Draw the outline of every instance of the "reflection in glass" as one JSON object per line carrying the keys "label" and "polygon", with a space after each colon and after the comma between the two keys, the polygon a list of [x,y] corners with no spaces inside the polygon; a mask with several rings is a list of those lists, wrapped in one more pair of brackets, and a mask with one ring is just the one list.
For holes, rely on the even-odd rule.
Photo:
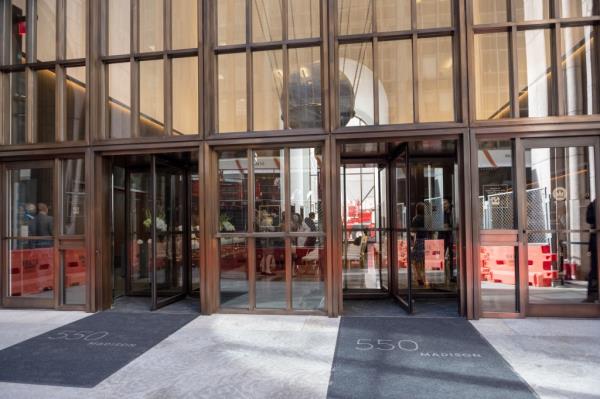
{"label": "reflection in glass", "polygon": [[476,117],[478,120],[511,118],[509,61],[508,46],[508,33],[502,32],[497,33],[477,34],[474,37],[475,94],[476,108]]}
{"label": "reflection in glass", "polygon": [[[253,151],[252,159],[254,164],[255,196],[255,231],[260,232],[284,231],[285,205],[285,176],[284,169],[285,165],[284,156],[284,149],[278,150],[265,150]],[[290,223],[302,223],[295,219],[293,214]]]}
{"label": "reflection in glass", "polygon": [[111,138],[125,138],[131,136],[131,89],[130,84],[131,80],[130,69],[130,63],[119,63],[117,64],[111,64],[107,65],[108,92],[108,133]]}
{"label": "reflection in glass", "polygon": [[247,231],[248,213],[248,160],[246,151],[230,152],[223,152],[219,154],[219,208],[220,212],[219,217],[219,232],[243,232]]}
{"label": "reflection in glass", "polygon": [[323,105],[321,89],[321,74],[320,47],[306,47],[289,49],[289,78],[288,87],[289,127],[293,129],[296,128],[317,128],[322,127],[322,113]]}
{"label": "reflection in glass", "polygon": [[594,6],[594,0],[561,0],[560,3],[561,17],[565,18],[580,17],[587,17],[598,14],[598,5]]}
{"label": "reflection in glass", "polygon": [[256,272],[256,308],[278,308],[285,309],[287,306],[286,298],[285,243],[283,238],[265,238],[263,239],[256,239],[256,252],[255,256]]}
{"label": "reflection in glass", "polygon": [[108,30],[107,28],[108,55],[126,54],[130,52],[131,8],[130,0],[108,0]]}
{"label": "reflection in glass", "polygon": [[337,13],[338,19],[339,35],[346,35],[367,33],[372,32],[372,0],[358,0],[354,1],[337,1],[338,7]]}
{"label": "reflection in glass", "polygon": [[294,247],[292,247],[292,261],[293,265],[292,282],[292,307],[296,310],[325,310],[325,286],[324,282],[326,255],[325,243],[315,239],[315,243],[314,247],[302,246],[297,246],[294,254]]}
{"label": "reflection in glass", "polygon": [[220,305],[224,308],[243,308],[247,309],[249,306],[249,300],[248,293],[249,289],[248,276],[248,250],[246,238],[220,238],[219,252],[220,264]]}
{"label": "reflection in glass", "polygon": [[408,272],[408,247],[407,232],[397,232],[396,248],[392,248],[397,252],[397,289],[396,294],[407,301],[409,285]]}
{"label": "reflection in glass", "polygon": [[420,38],[417,43],[418,69],[417,77],[418,81],[419,115],[419,122],[453,121],[455,119],[454,112],[453,64],[452,37],[438,37],[436,38]]}
{"label": "reflection in glass", "polygon": [[[10,236],[17,237],[54,236],[53,217],[54,212],[53,203],[53,171],[52,167],[40,168],[18,169],[10,171],[10,232]],[[37,242],[50,247],[52,243]]]}
{"label": "reflection in glass", "polygon": [[[129,287],[130,292],[149,296],[151,288],[153,247],[152,232],[152,209],[153,205],[152,196],[152,178],[149,171],[130,173],[129,178],[128,209],[126,215],[129,219],[129,224],[127,229],[128,237],[126,242],[131,243],[129,279]],[[122,223],[119,220],[115,223]],[[144,160],[149,162],[149,158]]]}
{"label": "reflection in glass", "polygon": [[515,5],[516,13],[516,17],[517,21],[540,20],[549,18],[549,7],[548,0],[516,0]]}
{"label": "reflection in glass", "polygon": [[320,0],[288,0],[288,39],[292,40],[297,39],[319,37],[321,30],[320,25],[321,23]]}
{"label": "reflection in glass", "polygon": [[66,141],[84,140],[86,129],[86,96],[87,92],[86,75],[86,67],[73,67],[65,69],[66,87],[66,103],[65,107],[66,117],[66,128],[65,137]]}
{"label": "reflection in glass", "polygon": [[139,52],[146,52],[161,51],[163,48],[163,0],[144,0],[142,6],[138,7],[139,13]]}
{"label": "reflection in glass", "polygon": [[339,90],[338,95],[339,100],[340,126],[357,126],[372,125],[374,121],[373,69],[373,65],[372,46],[370,42],[364,42],[362,43],[344,44],[339,46]]}
{"label": "reflection in glass", "polygon": [[383,41],[379,43],[378,56],[378,76],[380,80],[379,93],[379,124],[388,124],[413,123],[413,96],[412,55],[412,44],[411,40],[401,40],[399,41]]}
{"label": "reflection in glass", "polygon": [[185,58],[174,58],[172,61],[172,89],[173,135],[198,134],[198,57],[187,57]]}
{"label": "reflection in glass", "polygon": [[596,236],[589,233],[589,229],[595,229],[595,180],[594,147],[556,147],[527,149],[525,153],[527,209],[527,242],[529,302],[538,304],[559,303],[577,303],[597,299],[597,255]]}
{"label": "reflection in glass", "polygon": [[598,98],[599,68],[597,44],[600,39],[598,26],[581,26],[561,29],[562,49],[562,61],[561,65],[565,86],[563,100],[566,106],[566,115],[588,115],[600,113],[600,102]]}
{"label": "reflection in glass", "polygon": [[200,223],[199,219],[200,211],[200,194],[199,175],[195,173],[190,175],[191,193],[190,219],[191,225],[190,229],[191,233],[191,287],[192,293],[198,295],[200,290],[200,247],[203,236],[200,230]]}
{"label": "reflection in glass", "polygon": [[417,6],[417,28],[421,29],[428,28],[448,27],[452,25],[451,0],[421,0],[416,2]]}
{"label": "reflection in glass", "polygon": [[485,312],[516,312],[517,290],[517,261],[518,248],[513,246],[499,246],[481,245],[479,255],[479,268],[481,275],[481,310]]}
{"label": "reflection in glass", "polygon": [[61,269],[63,276],[63,302],[67,305],[84,305],[86,302],[86,250],[84,246],[60,250]]}
{"label": "reflection in glass", "polygon": [[254,52],[252,56],[253,62],[253,103],[257,105],[253,107],[254,131],[274,130],[278,130],[283,128],[282,114],[281,109],[281,99],[283,87],[283,69],[282,50],[271,50],[265,51]]}
{"label": "reflection in glass", "polygon": [[473,0],[472,4],[472,8],[474,24],[483,24],[502,23],[507,21],[507,0]]}
{"label": "reflection in glass", "polygon": [[217,8],[218,45],[221,46],[245,43],[246,41],[246,17],[245,13],[246,7],[246,0],[220,0],[216,2]]}
{"label": "reflection in glass", "polygon": [[26,128],[27,89],[27,76],[25,71],[9,73],[10,94],[11,98],[10,105],[10,144],[22,144],[27,142]]}
{"label": "reflection in glass", "polygon": [[218,132],[241,132],[247,130],[247,95],[246,72],[246,53],[236,53],[234,54],[222,54],[217,57],[218,63],[217,67],[218,71]]}
{"label": "reflection in glass", "polygon": [[9,252],[9,268],[8,295],[13,296],[44,299],[53,299],[54,295],[54,249],[52,240],[8,240]]}
{"label": "reflection in glass", "polygon": [[252,0],[252,42],[265,42],[278,41],[282,39],[282,34],[283,0]]}
{"label": "reflection in glass", "polygon": [[85,58],[86,54],[86,0],[68,0],[66,3],[66,59],[72,59]]}
{"label": "reflection in glass", "polygon": [[290,206],[293,215],[299,215],[299,219],[303,221],[296,224],[297,229],[295,231],[292,225],[292,231],[313,232],[323,230],[321,171],[320,166],[322,162],[321,148],[292,148],[290,151]]}
{"label": "reflection in glass", "polygon": [[520,117],[544,117],[554,114],[553,97],[552,54],[550,36],[550,30],[545,29],[543,30],[535,30],[517,31],[517,38],[518,81]]}
{"label": "reflection in glass", "polygon": [[513,157],[511,141],[480,141],[478,151],[479,199],[480,229],[490,230],[515,229],[514,209],[513,172],[512,163]]}
{"label": "reflection in glass", "polygon": [[55,114],[56,112],[56,74],[54,70],[40,70],[35,72],[36,90],[36,121],[34,142],[40,143],[55,142],[56,120]]}
{"label": "reflection in glass", "polygon": [[66,159],[62,161],[62,171],[63,191],[62,195],[63,211],[62,235],[81,235],[85,234],[86,204],[85,169],[84,159],[79,158],[77,159]]}
{"label": "reflection in glass", "polygon": [[11,45],[11,49],[9,63],[12,64],[19,64],[27,62],[26,58],[27,46],[27,0],[12,0],[12,37],[10,41]]}
{"label": "reflection in glass", "polygon": [[378,0],[375,2],[377,25],[378,32],[397,31],[407,30],[411,29],[411,0]]}
{"label": "reflection in glass", "polygon": [[37,0],[36,5],[36,59],[40,62],[56,60],[56,0]]}
{"label": "reflection in glass", "polygon": [[198,13],[197,6],[198,2],[195,0],[171,0],[171,49],[185,49],[198,47]]}
{"label": "reflection in glass", "polygon": [[140,63],[140,136],[144,137],[151,136],[159,136],[164,134],[164,65],[163,60],[156,60],[152,61],[145,61]]}

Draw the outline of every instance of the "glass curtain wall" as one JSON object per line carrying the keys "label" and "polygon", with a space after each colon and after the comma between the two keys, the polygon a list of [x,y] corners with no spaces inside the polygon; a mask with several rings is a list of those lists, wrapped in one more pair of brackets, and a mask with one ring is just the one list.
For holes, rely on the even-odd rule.
{"label": "glass curtain wall", "polygon": [[[86,30],[87,0],[69,0],[60,8],[58,0],[36,0],[29,2],[22,0],[7,1],[10,14],[11,28],[6,39],[9,50],[3,66],[8,68],[7,114],[3,123],[8,132],[5,144],[48,143],[66,141],[86,141],[87,112],[86,108],[87,94],[86,54],[87,50]],[[27,29],[32,26],[36,29]]]}
{"label": "glass curtain wall", "polygon": [[[337,33],[337,56],[338,74],[337,78],[338,122],[340,127],[455,121],[455,85],[456,75],[454,57],[456,43],[452,1],[420,1],[415,3],[410,0],[394,1],[385,0],[371,1],[367,0],[353,1],[338,0],[336,9]],[[415,12],[411,13],[412,4],[416,4]]]}
{"label": "glass curtain wall", "polygon": [[325,241],[322,204],[323,194],[321,167],[323,158],[319,147],[301,148],[271,148],[236,151],[222,151],[218,153],[218,181],[219,203],[218,228],[220,280],[220,308],[235,308],[253,311],[263,309],[279,309],[284,311],[325,309]]}
{"label": "glass curtain wall", "polygon": [[[198,49],[200,33],[198,2],[194,0],[145,0],[142,7],[134,7],[132,0],[109,0],[101,3],[106,17],[103,23],[104,41],[103,56],[104,68],[103,75],[105,91],[103,137],[112,139],[123,138],[154,137],[196,135],[200,133],[199,120],[199,76]],[[132,25],[132,19],[138,22]]]}
{"label": "glass curtain wall", "polygon": [[[551,7],[547,0],[517,1],[511,14],[507,0],[479,1],[472,2],[473,26],[473,62],[475,120],[495,120],[509,118],[590,115],[599,113],[598,96],[600,92],[598,54],[598,24],[597,17],[600,13],[597,2],[591,1],[561,0],[559,8]],[[549,21],[541,26],[540,21]]]}

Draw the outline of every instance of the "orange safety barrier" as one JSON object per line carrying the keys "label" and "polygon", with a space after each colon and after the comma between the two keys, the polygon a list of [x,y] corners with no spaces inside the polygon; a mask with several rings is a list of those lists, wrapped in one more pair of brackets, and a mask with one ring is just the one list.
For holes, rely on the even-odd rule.
{"label": "orange safety barrier", "polygon": [[40,248],[16,250],[11,250],[11,285],[10,294],[13,296],[24,296],[36,294],[53,289],[54,285],[54,271],[53,258],[54,250],[51,246],[47,248]]}

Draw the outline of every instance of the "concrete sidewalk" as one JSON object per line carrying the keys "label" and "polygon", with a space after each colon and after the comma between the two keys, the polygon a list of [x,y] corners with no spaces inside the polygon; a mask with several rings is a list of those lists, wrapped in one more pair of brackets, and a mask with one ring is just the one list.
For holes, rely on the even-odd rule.
{"label": "concrete sidewalk", "polygon": [[[178,331],[92,389],[0,383],[0,398],[161,398],[326,398],[327,391],[340,320],[323,317],[304,316],[214,315],[209,317],[200,316]],[[549,319],[503,320],[486,319],[472,322],[474,326],[480,331],[542,398],[572,398],[583,399],[600,398],[600,320]],[[86,313],[31,310],[0,310],[0,350],[7,347],[86,316]]]}

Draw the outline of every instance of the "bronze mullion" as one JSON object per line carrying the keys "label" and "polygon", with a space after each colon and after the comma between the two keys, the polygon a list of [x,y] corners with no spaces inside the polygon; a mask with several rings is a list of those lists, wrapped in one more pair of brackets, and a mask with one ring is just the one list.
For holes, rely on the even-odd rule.
{"label": "bronze mullion", "polygon": [[163,0],[163,51],[167,52],[173,48],[172,39],[172,0]]}
{"label": "bronze mullion", "polygon": [[254,107],[253,100],[253,91],[252,76],[253,72],[252,53],[252,49],[251,45],[252,41],[252,0],[246,0],[246,52],[246,87],[247,121],[246,131],[254,131],[254,118],[253,111]]}
{"label": "bronze mullion", "polygon": [[520,114],[519,96],[518,77],[518,70],[517,39],[517,27],[513,25],[509,34],[509,57],[510,69],[509,73],[510,87],[510,98],[512,111],[511,114],[513,118],[519,118]]}
{"label": "bronze mullion", "polygon": [[282,92],[281,96],[282,100],[283,126],[284,130],[290,129],[289,120],[289,74],[290,70],[289,63],[289,50],[287,42],[288,38],[288,0],[280,0],[282,3],[282,35],[283,43],[281,49],[282,49],[283,73]]}
{"label": "bronze mullion", "polygon": [[371,56],[373,57],[372,61],[373,69],[373,106],[374,116],[373,125],[380,125],[379,116],[379,106],[380,108],[379,99],[379,76],[378,45],[378,38],[375,36],[372,41],[372,52]]}
{"label": "bronze mullion", "polygon": [[246,238],[248,267],[248,302],[249,310],[254,311],[256,307],[256,244],[253,236],[254,230],[255,204],[255,189],[254,168],[253,159],[254,151],[250,147],[247,151],[247,157],[248,167],[247,172],[248,176],[247,181],[248,186],[247,195],[247,206],[248,210],[247,219],[247,227],[248,237]]}
{"label": "bronze mullion", "polygon": [[56,54],[55,56],[56,60],[63,60],[67,58],[66,53],[66,42],[67,34],[66,36],[67,24],[67,0],[56,0],[56,35],[57,39],[56,46]]}
{"label": "bronze mullion", "polygon": [[[329,79],[326,86],[323,82],[322,86],[327,88],[327,91],[323,91],[323,98],[328,93],[333,100],[330,100],[327,108],[323,107],[323,112],[327,115],[325,128],[329,133],[337,128],[340,120],[339,115],[339,92],[338,88],[339,84],[339,62],[338,58],[339,46],[336,40],[338,28],[337,23],[337,8],[334,1],[322,1],[322,32],[327,32],[324,41],[328,44],[327,51],[323,51],[324,60],[328,67],[328,73]],[[323,67],[322,78],[326,76]],[[328,9],[328,13],[324,12]]]}
{"label": "bronze mullion", "polygon": [[37,28],[37,13],[36,0],[27,0],[26,10],[27,8],[26,23],[27,32],[26,37],[26,63],[36,63],[37,59],[36,42],[37,34],[36,36]]}
{"label": "bronze mullion", "polygon": [[518,250],[518,268],[516,272],[517,282],[516,312],[523,318],[527,313],[528,303],[528,286],[527,241],[527,233],[525,229],[525,222],[527,219],[527,211],[525,208],[526,202],[525,197],[526,193],[525,172],[525,150],[521,138],[515,138],[513,146],[513,152],[515,155],[513,162],[514,166],[513,179],[516,183],[514,191],[517,197],[512,200],[516,200],[515,214],[517,218]]}
{"label": "bronze mullion", "polygon": [[164,109],[164,136],[173,136],[173,76],[172,59],[169,58],[165,52],[163,59],[163,71],[164,101],[163,105]]}
{"label": "bronze mullion", "polygon": [[[561,22],[555,22],[552,34],[552,40],[554,44],[552,47],[552,56],[553,56],[551,68],[555,84],[552,85],[552,97],[554,97],[552,107],[553,107],[551,115],[555,115],[562,116],[566,114],[566,105],[563,99],[564,99],[565,86],[564,77],[562,73],[562,54],[561,31]],[[559,0],[554,0],[556,4]]]}
{"label": "bronze mullion", "polygon": [[62,142],[66,140],[66,86],[67,83],[66,78],[66,68],[60,65],[57,65],[55,71],[56,80],[55,101],[55,136],[54,141]]}
{"label": "bronze mullion", "polygon": [[286,301],[288,310],[292,310],[293,305],[292,300],[292,253],[291,238],[289,234],[291,231],[291,218],[292,214],[291,209],[291,171],[290,148],[285,146],[284,151],[284,203],[285,215],[288,215],[284,219],[285,249],[285,270],[286,292]]}
{"label": "bronze mullion", "polygon": [[56,220],[53,224],[53,259],[55,267],[54,268],[54,289],[53,291],[54,307],[59,308],[64,301],[63,294],[64,271],[60,261],[60,244],[59,239],[60,227],[63,221],[62,212],[63,207],[62,200],[62,186],[61,161],[57,158],[54,159],[53,174],[53,200],[56,205],[54,214],[55,220],[59,219],[57,224]]}
{"label": "bronze mullion", "polygon": [[36,88],[37,84],[37,80],[35,72],[29,68],[26,68],[25,73],[27,96],[25,120],[26,128],[26,144],[31,144],[35,142],[36,120],[36,112],[37,92]]}

